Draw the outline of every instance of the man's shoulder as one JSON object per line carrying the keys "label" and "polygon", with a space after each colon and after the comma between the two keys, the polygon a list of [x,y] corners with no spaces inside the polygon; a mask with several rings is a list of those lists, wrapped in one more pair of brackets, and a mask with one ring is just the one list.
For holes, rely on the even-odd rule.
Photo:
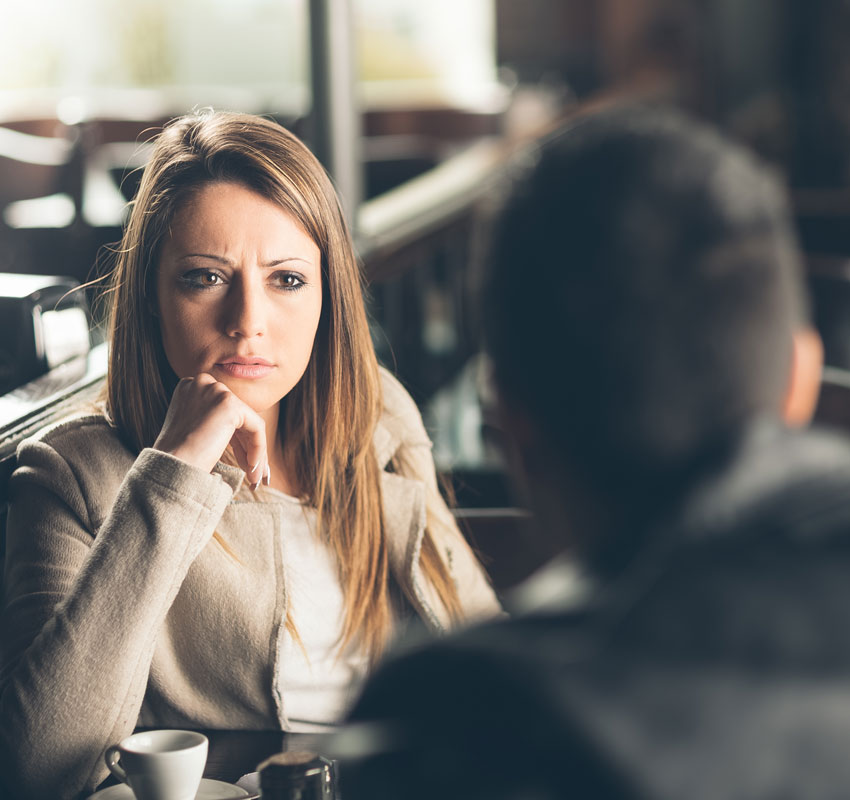
{"label": "man's shoulder", "polygon": [[591,737],[574,702],[579,684],[571,674],[587,661],[582,639],[583,622],[572,612],[531,616],[479,625],[388,660],[371,680],[349,718],[358,737],[370,730],[378,744],[373,752],[345,764],[346,791],[353,797],[389,798],[388,786],[404,786],[407,799],[530,796],[538,788],[542,797],[581,796],[631,798],[628,783]]}
{"label": "man's shoulder", "polygon": [[[472,626],[444,637],[407,648],[386,659],[374,679],[370,681],[354,714],[369,716],[399,712],[399,695],[406,696],[402,702],[415,704],[421,712],[441,713],[440,704],[476,704],[475,697],[502,697],[522,686],[541,686],[531,676],[550,669],[553,663],[567,664],[581,660],[585,626],[580,615],[573,613],[531,614],[520,618],[498,620]],[[431,700],[426,697],[431,690],[438,695]],[[408,691],[411,686],[419,687],[415,694]]]}

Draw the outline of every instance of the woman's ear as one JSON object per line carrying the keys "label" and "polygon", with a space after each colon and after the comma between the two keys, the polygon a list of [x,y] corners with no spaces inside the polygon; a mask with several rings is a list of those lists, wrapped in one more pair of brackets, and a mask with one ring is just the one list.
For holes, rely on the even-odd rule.
{"label": "woman's ear", "polygon": [[785,423],[791,427],[800,427],[809,424],[814,413],[819,395],[823,362],[823,343],[817,331],[807,326],[795,331],[792,338],[792,362],[782,410]]}

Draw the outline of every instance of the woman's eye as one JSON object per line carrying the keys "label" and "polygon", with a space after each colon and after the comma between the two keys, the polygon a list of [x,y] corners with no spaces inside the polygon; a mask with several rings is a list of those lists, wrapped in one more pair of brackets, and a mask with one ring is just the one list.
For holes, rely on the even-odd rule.
{"label": "woman's eye", "polygon": [[283,272],[281,273],[276,273],[272,278],[273,284],[278,288],[286,290],[297,290],[306,284],[301,277],[293,273]]}
{"label": "woman's eye", "polygon": [[182,276],[181,280],[190,287],[203,289],[216,287],[223,283],[223,279],[218,273],[206,270],[194,270]]}

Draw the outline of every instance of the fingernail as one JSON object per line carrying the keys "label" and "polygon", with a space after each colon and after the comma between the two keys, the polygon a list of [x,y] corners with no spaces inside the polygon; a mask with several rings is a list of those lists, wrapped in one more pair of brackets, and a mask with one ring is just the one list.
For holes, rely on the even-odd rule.
{"label": "fingernail", "polygon": [[259,486],[259,481],[251,483],[250,484],[250,488],[252,492],[256,492]]}
{"label": "fingernail", "polygon": [[263,482],[266,486],[270,486],[271,471],[270,473],[270,467],[267,463],[266,465],[263,478]]}

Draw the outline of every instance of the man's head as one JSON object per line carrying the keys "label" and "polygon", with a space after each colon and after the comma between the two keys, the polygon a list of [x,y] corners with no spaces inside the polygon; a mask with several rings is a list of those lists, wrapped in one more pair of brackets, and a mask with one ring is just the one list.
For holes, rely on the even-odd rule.
{"label": "man's head", "polygon": [[598,506],[619,507],[623,513],[653,514],[711,451],[724,445],[750,418],[783,415],[790,401],[787,391],[794,361],[795,332],[805,328],[807,314],[797,250],[784,193],[771,176],[746,153],[705,128],[672,113],[631,107],[581,119],[542,148],[539,161],[518,183],[493,229],[484,300],[485,328],[508,427],[519,442],[529,479],[540,480],[553,464],[570,476],[576,493],[594,497]]}

